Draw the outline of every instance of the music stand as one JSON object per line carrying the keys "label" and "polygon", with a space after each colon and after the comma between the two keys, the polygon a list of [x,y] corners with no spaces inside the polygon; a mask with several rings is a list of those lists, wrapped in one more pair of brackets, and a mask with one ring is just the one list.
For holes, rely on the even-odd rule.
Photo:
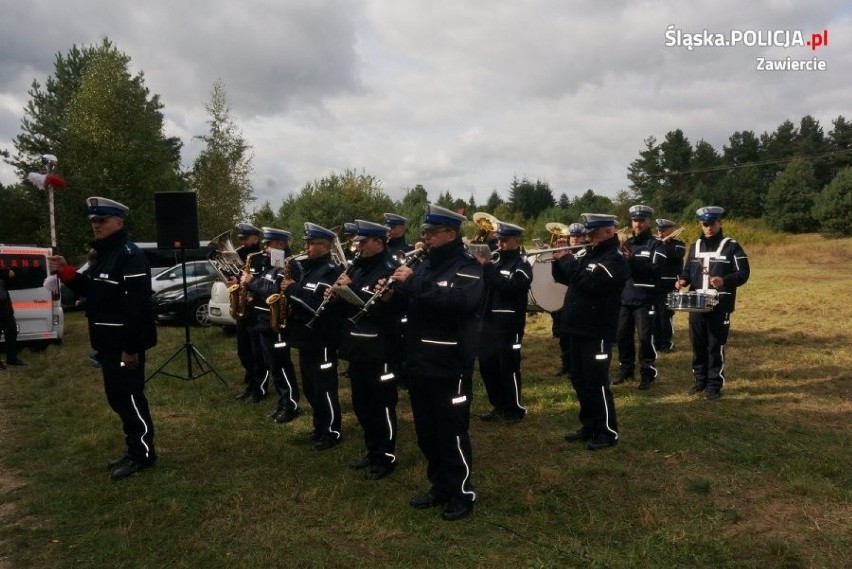
{"label": "music stand", "polygon": [[[182,271],[182,281],[185,304],[184,326],[185,332],[185,339],[184,344],[150,375],[146,378],[146,382],[158,374],[166,375],[180,379],[193,380],[212,372],[224,386],[229,386],[228,382],[221,376],[207,359],[191,342],[190,329],[190,305],[188,301],[188,290],[187,286],[185,248],[182,241],[175,244],[180,246],[180,255]],[[166,366],[183,352],[186,354],[187,372],[185,376],[163,371]],[[193,369],[193,361],[197,367],[198,373]]]}

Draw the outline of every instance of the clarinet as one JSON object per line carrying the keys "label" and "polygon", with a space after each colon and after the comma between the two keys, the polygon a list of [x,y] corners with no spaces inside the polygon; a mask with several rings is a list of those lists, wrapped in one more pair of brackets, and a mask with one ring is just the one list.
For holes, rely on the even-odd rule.
{"label": "clarinet", "polygon": [[[329,302],[333,300],[336,295],[332,292],[328,297],[324,298],[322,302],[316,310],[312,318],[306,325],[307,328],[312,330],[319,318],[326,308]],[[360,256],[360,250],[353,258],[343,274],[347,276],[347,277],[351,275],[351,271],[355,268],[355,265]]]}
{"label": "clarinet", "polygon": [[[383,286],[376,290],[355,315],[348,319],[353,324],[357,324],[367,314],[369,310],[391,287],[396,282],[391,275],[387,280]],[[413,268],[425,257],[426,248],[417,249],[407,254],[404,262],[402,266]]]}

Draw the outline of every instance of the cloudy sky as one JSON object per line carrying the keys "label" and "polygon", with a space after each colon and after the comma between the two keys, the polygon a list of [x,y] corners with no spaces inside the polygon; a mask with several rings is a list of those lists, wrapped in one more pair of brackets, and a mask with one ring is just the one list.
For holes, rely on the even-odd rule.
{"label": "cloudy sky", "polygon": [[[796,1],[792,0],[652,0],[625,2],[595,2],[575,0],[241,0],[149,0],[141,2],[106,0],[5,0],[0,21],[0,148],[12,149],[33,79],[42,83],[52,74],[55,55],[108,38],[132,59],[133,71],[144,71],[147,85],[163,101],[167,134],[184,140],[184,166],[188,168],[200,148],[192,137],[206,132],[204,108],[216,79],[222,79],[235,119],[253,150],[255,195],[277,207],[286,195],[327,174],[352,168],[378,177],[389,196],[400,199],[406,189],[422,183],[433,198],[444,191],[483,203],[495,188],[504,198],[513,176],[547,181],[556,194],[579,195],[587,189],[610,196],[627,187],[626,170],[651,134],[661,140],[668,131],[681,128],[692,143],[704,138],[719,150],[734,130],[772,131],[782,122],[813,114],[828,132],[838,114],[852,119],[852,8],[847,0]],[[786,63],[788,58],[824,64],[822,71],[760,71],[757,58]],[[735,40],[737,45],[687,48],[687,35]],[[806,41],[816,32],[829,43],[815,50],[806,45],[745,45]],[[0,164],[0,183],[17,182],[10,167]]]}

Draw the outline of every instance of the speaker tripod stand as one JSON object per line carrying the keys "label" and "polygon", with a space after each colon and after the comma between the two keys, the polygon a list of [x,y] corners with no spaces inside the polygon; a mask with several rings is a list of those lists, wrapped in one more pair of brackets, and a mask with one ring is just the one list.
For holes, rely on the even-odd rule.
{"label": "speaker tripod stand", "polygon": [[[186,380],[193,380],[204,376],[210,373],[214,374],[223,385],[228,386],[228,382],[224,379],[207,359],[194,345],[191,340],[190,329],[190,304],[188,300],[188,293],[186,273],[185,248],[180,247],[182,275],[183,297],[186,305],[184,319],[185,340],[183,345],[176,351],[150,375],[146,378],[146,382],[159,374]],[[163,370],[183,352],[186,357],[187,371],[186,375],[180,375]]]}

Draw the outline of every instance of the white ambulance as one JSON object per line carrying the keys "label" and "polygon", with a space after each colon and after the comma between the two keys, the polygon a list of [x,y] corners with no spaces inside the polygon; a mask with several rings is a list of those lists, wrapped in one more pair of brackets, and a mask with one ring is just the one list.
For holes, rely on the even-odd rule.
{"label": "white ambulance", "polygon": [[49,275],[47,257],[52,254],[51,249],[41,247],[0,244],[0,269],[11,269],[14,273],[14,277],[7,280],[7,287],[13,306],[18,332],[17,342],[39,342],[60,341],[64,331],[64,315],[61,303],[58,279]]}

